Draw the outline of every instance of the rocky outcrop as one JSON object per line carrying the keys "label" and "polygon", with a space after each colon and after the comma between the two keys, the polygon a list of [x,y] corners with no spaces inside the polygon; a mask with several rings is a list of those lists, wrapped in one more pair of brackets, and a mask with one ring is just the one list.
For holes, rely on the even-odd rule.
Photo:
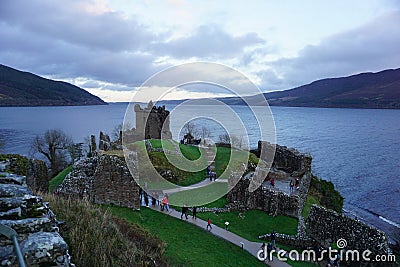
{"label": "rocky outcrop", "polygon": [[[70,262],[70,257],[68,253],[68,245],[58,233],[57,221],[55,215],[49,208],[48,203],[42,202],[41,198],[34,195],[26,186],[24,177],[20,177],[9,175],[7,179],[0,179],[0,224],[10,227],[18,233],[17,239],[24,259],[27,266],[74,266]],[[14,247],[12,241],[3,235],[0,235],[0,266],[19,266]]]}
{"label": "rocky outcrop", "polygon": [[139,187],[130,173],[124,158],[113,155],[101,155],[84,159],[75,163],[71,172],[66,177],[61,185],[57,188],[57,192],[61,195],[68,197],[86,199],[99,204],[110,204],[137,209],[140,209],[139,191]]}

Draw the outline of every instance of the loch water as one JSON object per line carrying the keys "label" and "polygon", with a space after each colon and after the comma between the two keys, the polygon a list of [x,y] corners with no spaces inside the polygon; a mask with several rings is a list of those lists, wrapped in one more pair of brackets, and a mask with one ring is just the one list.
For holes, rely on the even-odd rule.
{"label": "loch water", "polygon": [[[387,232],[393,239],[400,240],[400,110],[358,109],[279,107],[271,107],[276,129],[277,144],[295,148],[311,154],[313,158],[313,173],[321,178],[332,181],[345,199],[344,204],[344,212],[358,218]],[[29,155],[31,142],[36,135],[42,134],[48,129],[60,129],[72,136],[75,142],[83,142],[84,138],[92,134],[98,135],[99,131],[111,133],[114,127],[122,122],[127,108],[127,103],[113,103],[103,106],[45,107],[0,107],[0,137],[4,143],[1,153],[16,153]],[[256,121],[251,119],[251,111],[245,106],[233,106],[232,109],[242,118],[249,133],[255,132],[258,126]],[[212,118],[213,106],[188,106],[186,112],[191,113],[205,111]],[[256,147],[259,136],[250,134],[249,138],[251,147]],[[181,126],[171,124],[171,130],[176,137]],[[218,136],[220,130],[216,130],[213,136]],[[167,110],[175,107],[167,105]],[[226,124],[235,123],[226,120]],[[175,119],[171,115],[171,122]]]}

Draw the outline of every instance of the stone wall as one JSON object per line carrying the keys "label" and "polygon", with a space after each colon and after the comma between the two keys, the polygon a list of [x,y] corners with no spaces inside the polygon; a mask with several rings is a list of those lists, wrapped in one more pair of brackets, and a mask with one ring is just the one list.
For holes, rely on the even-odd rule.
{"label": "stone wall", "polygon": [[124,158],[122,158],[115,156],[108,156],[104,155],[99,158],[97,167],[94,174],[93,185],[93,202],[101,204],[112,204],[120,206],[138,209],[140,205],[139,200],[139,187],[130,173]]}
{"label": "stone wall", "polygon": [[111,141],[109,135],[105,134],[101,131],[100,130],[99,141],[99,150],[108,151],[110,149],[111,145]]}
{"label": "stone wall", "polygon": [[[300,237],[299,235],[293,236],[295,235],[289,235],[277,233],[275,234],[276,238],[276,243],[286,245],[291,247],[304,249],[308,249],[314,246],[314,240],[310,238],[304,237]],[[258,237],[259,239],[268,241],[272,241],[271,236],[271,234],[266,234]]]}
{"label": "stone wall", "polygon": [[49,184],[48,169],[44,161],[38,160],[31,160],[33,159],[29,160],[29,161],[26,180],[27,185],[32,191],[37,192],[47,192]]}
{"label": "stone wall", "polygon": [[[268,178],[274,177],[275,178],[284,177],[285,175],[299,177],[300,183],[299,190],[297,195],[288,195],[287,193],[279,191],[279,189],[265,188],[261,186],[253,192],[249,192],[250,179],[242,178],[228,194],[227,199],[232,208],[248,207],[250,209],[257,209],[265,211],[274,216],[279,215],[284,215],[299,218],[307,196],[312,177],[311,168],[312,156],[302,153],[294,149],[290,149],[284,146],[272,145],[267,142],[259,141],[258,146],[258,150],[253,152],[258,156],[273,155],[268,152],[261,154],[261,148],[268,150],[276,148],[276,151],[272,165],[272,171],[268,174]],[[306,228],[301,225],[301,229]],[[268,161],[265,157],[263,160]]]}
{"label": "stone wall", "polygon": [[[8,175],[6,179],[0,179],[0,224],[10,227],[17,232],[17,237],[26,265],[35,267],[42,266],[74,266],[70,262],[70,257],[68,253],[68,245],[58,233],[57,221],[54,214],[49,208],[47,203],[42,202],[41,198],[32,194],[32,193],[24,184],[24,179],[18,176]],[[11,240],[0,234],[0,266],[19,266],[15,251]]]}
{"label": "stone wall", "polygon": [[264,160],[268,162],[271,159],[263,158],[263,155],[270,155],[273,153],[265,153],[261,156],[261,149],[268,151],[275,148],[275,153],[273,162],[272,166],[279,170],[282,170],[294,177],[302,176],[305,172],[311,172],[311,165],[312,159],[311,155],[299,152],[298,150],[284,146],[277,145],[273,145],[268,142],[264,141],[259,141],[257,151],[255,151],[257,156]]}
{"label": "stone wall", "polygon": [[374,254],[388,254],[388,238],[385,233],[371,226],[369,226],[359,221],[316,205],[312,205],[309,216],[307,220],[308,230],[309,236],[313,238],[326,247],[340,239],[344,238],[347,242],[346,249],[357,249],[361,251],[368,249]]}
{"label": "stone wall", "polygon": [[99,204],[114,204],[119,206],[132,208],[136,209],[140,209],[139,191],[139,187],[134,179],[131,175],[124,159],[114,155],[100,155],[75,162],[71,173],[67,175],[62,184],[57,188],[57,192],[62,195],[69,197],[87,199]]}
{"label": "stone wall", "polygon": [[299,210],[299,204],[300,200],[298,196],[294,195],[289,196],[287,193],[275,191],[268,188],[260,187],[253,192],[249,192],[248,187],[249,189],[250,179],[241,179],[231,191],[227,195],[227,199],[230,210],[236,210],[255,209],[262,210],[266,212],[272,216],[280,215],[284,215],[293,217],[298,218]]}

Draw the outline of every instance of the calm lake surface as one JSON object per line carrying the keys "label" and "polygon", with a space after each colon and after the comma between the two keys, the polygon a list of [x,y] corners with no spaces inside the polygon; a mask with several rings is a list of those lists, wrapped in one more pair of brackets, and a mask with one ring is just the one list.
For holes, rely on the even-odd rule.
{"label": "calm lake surface", "polygon": [[[285,107],[272,107],[276,128],[277,143],[309,153],[313,156],[313,173],[320,177],[333,182],[345,199],[344,211],[350,214],[382,229],[395,239],[400,241],[400,110],[337,109]],[[61,129],[72,136],[75,142],[83,142],[83,138],[95,133],[97,137],[100,130],[110,133],[116,125],[122,123],[127,105],[126,103],[115,103],[104,106],[62,107],[0,107],[0,136],[5,142],[2,152],[29,155],[30,145],[35,135],[42,134],[48,129],[56,128]],[[233,108],[243,119],[251,115],[246,107],[234,106]],[[247,128],[250,132],[258,126],[253,120],[244,120]],[[250,143],[252,147],[256,147],[259,136],[255,134],[250,136]],[[189,113],[195,110],[204,110],[205,106],[192,106],[186,108]],[[179,129],[171,122],[171,130],[176,138]],[[213,110],[212,106],[207,106],[207,113],[212,114]],[[172,109],[173,105],[166,108]],[[175,120],[172,115],[171,121]]]}

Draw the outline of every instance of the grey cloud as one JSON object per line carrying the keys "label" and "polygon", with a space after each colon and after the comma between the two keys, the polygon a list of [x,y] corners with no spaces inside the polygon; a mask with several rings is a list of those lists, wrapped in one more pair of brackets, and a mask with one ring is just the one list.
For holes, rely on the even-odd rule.
{"label": "grey cloud", "polygon": [[333,77],[346,76],[358,73],[371,71],[375,72],[385,69],[400,67],[400,31],[397,29],[400,24],[400,12],[394,12],[380,17],[368,24],[353,30],[332,36],[322,41],[319,45],[307,46],[299,53],[298,57],[281,59],[276,61],[271,64],[276,73],[269,71],[266,72],[263,82],[263,89],[287,89],[312,82],[312,81],[324,78]]}
{"label": "grey cloud", "polygon": [[[41,75],[45,75],[55,79],[65,79],[72,80],[79,77],[89,80],[118,84],[114,87],[108,83],[107,88],[113,90],[138,86],[153,74],[170,65],[166,63],[156,63],[160,57],[170,56],[174,58],[187,58],[195,56],[204,59],[208,57],[224,58],[237,57],[244,53],[244,48],[266,43],[256,33],[250,33],[236,37],[230,35],[215,25],[203,25],[191,36],[167,42],[161,42],[172,32],[167,32],[162,35],[155,35],[147,28],[134,19],[124,17],[119,13],[112,12],[94,13],[87,12],[82,6],[82,1],[73,0],[65,1],[36,0],[30,1],[14,0],[16,1],[0,1],[0,35],[3,39],[0,43],[0,62],[15,68],[29,71]],[[94,83],[85,85],[88,88],[95,87]],[[90,4],[92,0],[88,0],[84,4]],[[249,54],[247,62],[252,59]]]}
{"label": "grey cloud", "polygon": [[223,58],[235,57],[243,53],[244,48],[260,44],[265,44],[265,41],[255,33],[248,33],[244,35],[236,37],[229,34],[223,30],[218,25],[212,24],[199,26],[193,34],[187,37],[183,37],[165,42],[156,43],[152,45],[152,50],[156,53],[168,55],[177,58],[189,58],[193,57],[202,58],[212,57]]}
{"label": "grey cloud", "polygon": [[[51,0],[39,1],[32,0],[28,1],[15,0],[13,1],[1,1],[0,14],[0,21],[20,28],[32,33],[42,36],[47,36],[52,39],[61,40],[68,43],[90,47],[91,49],[122,50],[139,49],[156,37],[145,27],[132,18],[124,18],[121,14],[114,12],[107,12],[100,14],[87,13],[82,7],[82,1],[73,0],[69,1],[49,1]],[[92,4],[91,1],[87,1],[88,5]]]}

